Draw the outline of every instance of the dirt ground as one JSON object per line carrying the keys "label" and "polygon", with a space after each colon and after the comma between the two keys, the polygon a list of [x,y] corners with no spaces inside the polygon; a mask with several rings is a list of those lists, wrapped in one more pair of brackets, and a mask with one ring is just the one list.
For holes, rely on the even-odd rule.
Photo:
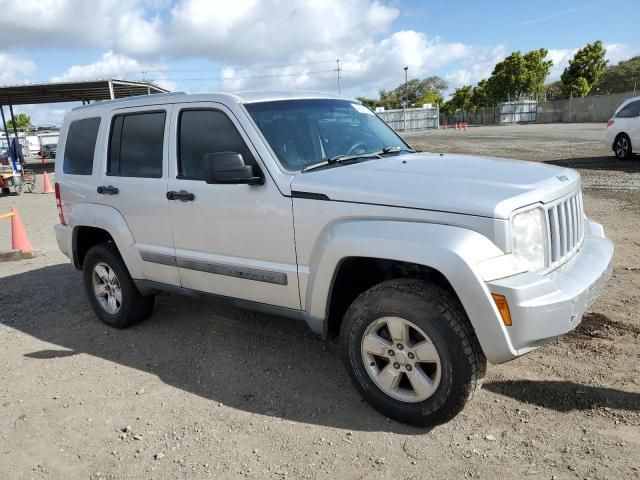
{"label": "dirt ground", "polygon": [[[226,307],[215,302],[160,295],[153,318],[124,332],[106,328],[92,313],[83,292],[80,275],[58,250],[51,227],[58,219],[52,195],[0,197],[0,213],[17,206],[35,247],[43,251],[36,259],[0,264],[0,479],[168,479],[172,478],[337,479],[442,479],[457,478],[636,479],[640,477],[640,207],[640,160],[617,162],[601,141],[606,127],[599,125],[545,125],[471,128],[469,132],[442,131],[406,135],[412,145],[423,150],[505,156],[577,167],[584,179],[586,212],[602,224],[617,246],[614,276],[602,297],[594,305],[577,331],[531,354],[507,364],[489,367],[484,387],[457,419],[431,430],[412,428],[386,419],[366,405],[351,386],[339,359],[336,343],[317,340],[302,323]],[[0,223],[0,247],[9,246],[7,221]]]}

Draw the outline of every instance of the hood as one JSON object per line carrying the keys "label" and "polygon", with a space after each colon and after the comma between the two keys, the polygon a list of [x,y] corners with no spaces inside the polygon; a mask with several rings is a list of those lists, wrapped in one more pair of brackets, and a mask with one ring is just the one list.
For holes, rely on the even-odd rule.
{"label": "hood", "polygon": [[495,218],[508,219],[513,210],[538,202],[550,202],[580,188],[580,177],[576,171],[541,163],[498,158],[451,154],[416,153],[393,156],[303,173],[294,176],[291,186],[292,191],[321,194],[328,196],[331,200],[461,213]]}

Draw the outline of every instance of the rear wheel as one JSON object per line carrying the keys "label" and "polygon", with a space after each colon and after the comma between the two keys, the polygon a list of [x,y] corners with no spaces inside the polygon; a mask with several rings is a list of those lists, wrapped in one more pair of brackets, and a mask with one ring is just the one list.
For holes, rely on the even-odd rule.
{"label": "rear wheel", "polygon": [[86,293],[93,309],[97,316],[106,324],[115,328],[125,328],[147,319],[153,310],[154,296],[142,296],[135,285],[116,247],[111,241],[93,247],[87,252],[83,264],[83,277]]}
{"label": "rear wheel", "polygon": [[632,147],[631,142],[628,136],[625,133],[618,135],[614,143],[614,150],[616,157],[620,160],[627,160],[631,158],[632,154]]}
{"label": "rear wheel", "polygon": [[436,425],[447,421],[459,413],[481,384],[486,368],[486,361],[464,311],[453,293],[441,287],[411,279],[399,279],[381,283],[360,295],[347,311],[341,329],[341,345],[344,362],[354,385],[368,403],[384,414],[398,421],[419,426]]}

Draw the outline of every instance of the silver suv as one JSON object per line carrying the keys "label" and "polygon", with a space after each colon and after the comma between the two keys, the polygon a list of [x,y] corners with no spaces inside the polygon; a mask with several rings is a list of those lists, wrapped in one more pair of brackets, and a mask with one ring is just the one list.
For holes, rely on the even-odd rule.
{"label": "silver suv", "polygon": [[147,318],[153,310],[154,294],[161,291],[220,297],[238,305],[305,321],[311,330],[324,337],[339,336],[344,363],[355,387],[372,406],[396,420],[417,425],[433,425],[455,417],[482,382],[487,362],[502,363],[520,356],[575,328],[610,276],[613,248],[600,225],[584,217],[579,175],[575,171],[537,163],[435,153],[418,153],[366,107],[354,100],[317,94],[249,93],[200,95],[164,94],[98,103],[77,108],[67,115],[60,137],[56,190],[60,221],[55,227],[59,247],[83,274],[86,293],[97,316],[111,327],[123,328]]}

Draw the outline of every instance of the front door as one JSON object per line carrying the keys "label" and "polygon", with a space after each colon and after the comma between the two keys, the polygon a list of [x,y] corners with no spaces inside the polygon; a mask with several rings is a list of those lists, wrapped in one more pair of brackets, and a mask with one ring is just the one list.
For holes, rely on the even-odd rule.
{"label": "front door", "polygon": [[118,110],[110,119],[107,152],[106,171],[99,172],[98,202],[110,206],[119,211],[135,241],[133,248],[141,255],[144,275],[147,279],[171,285],[180,285],[177,269],[173,261],[174,251],[167,196],[168,162],[168,137],[171,110],[170,106],[160,107],[154,106]]}
{"label": "front door", "polygon": [[[177,105],[173,109],[170,155],[169,197],[174,197],[169,202],[177,264],[182,286],[190,289],[272,305],[300,309],[291,199],[282,195],[269,175],[233,114],[224,105],[209,102]],[[248,164],[252,164],[256,173],[264,177],[263,185],[229,184],[207,184],[203,179],[203,155],[230,151],[241,153]]]}

